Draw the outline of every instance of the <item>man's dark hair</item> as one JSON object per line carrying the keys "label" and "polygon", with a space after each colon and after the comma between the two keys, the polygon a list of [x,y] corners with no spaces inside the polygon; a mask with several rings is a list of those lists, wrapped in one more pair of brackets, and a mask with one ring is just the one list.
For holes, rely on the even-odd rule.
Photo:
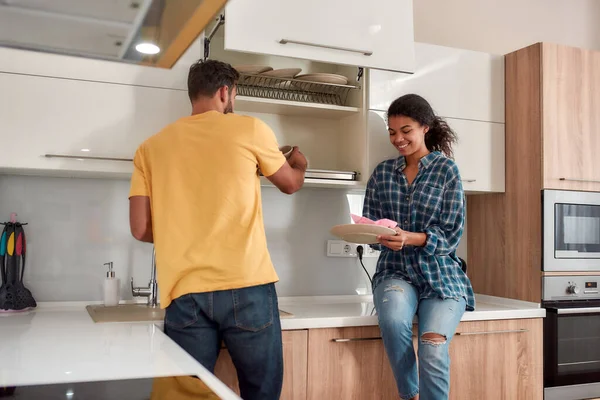
{"label": "man's dark hair", "polygon": [[195,100],[200,96],[212,97],[222,86],[228,86],[230,94],[239,79],[239,73],[229,64],[215,60],[207,60],[205,61],[199,60],[190,67],[188,78],[188,94],[191,101]]}

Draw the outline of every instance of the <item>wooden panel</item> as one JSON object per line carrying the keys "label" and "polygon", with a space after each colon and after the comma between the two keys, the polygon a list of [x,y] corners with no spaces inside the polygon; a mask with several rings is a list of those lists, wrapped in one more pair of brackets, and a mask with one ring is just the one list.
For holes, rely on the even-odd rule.
{"label": "wooden panel", "polygon": [[[305,400],[307,397],[307,373],[308,351],[308,330],[299,330],[297,331],[282,331],[284,368],[284,379],[281,397],[282,400]],[[218,378],[235,392],[239,394],[239,386],[236,371],[228,351],[226,349],[222,349],[219,359],[215,368],[215,374]]]}
{"label": "wooden panel", "polygon": [[505,173],[506,178],[505,195],[470,196],[468,200],[468,256],[469,274],[476,292],[536,302],[541,300],[541,234],[542,142],[541,109],[541,44],[536,44],[506,56],[506,115],[505,146],[506,150]]}
{"label": "wooden panel", "polygon": [[600,52],[549,44],[543,44],[543,114],[544,144],[544,188],[592,191],[600,191],[600,133],[600,72]]}
{"label": "wooden panel", "polygon": [[309,356],[308,369],[308,399],[314,400],[333,399],[381,399],[382,384],[383,346],[382,340],[356,341],[338,343],[331,341],[336,338],[354,339],[359,338],[380,338],[380,333],[378,327],[355,327],[351,328],[319,329],[309,329]]}
{"label": "wooden panel", "polygon": [[450,400],[472,399],[492,399],[543,400],[543,366],[542,319],[518,319],[516,320],[462,322],[456,332],[489,332],[527,330],[521,333],[511,332],[462,336],[458,333],[451,342],[450,355],[452,362]]}

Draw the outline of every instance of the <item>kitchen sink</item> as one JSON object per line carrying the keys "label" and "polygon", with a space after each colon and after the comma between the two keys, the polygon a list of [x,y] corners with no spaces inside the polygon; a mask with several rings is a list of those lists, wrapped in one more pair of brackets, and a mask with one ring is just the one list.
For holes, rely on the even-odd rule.
{"label": "kitchen sink", "polygon": [[122,304],[117,306],[107,307],[103,305],[88,305],[86,308],[90,316],[96,323],[119,322],[132,322],[155,321],[164,321],[165,310],[155,307],[156,308],[150,307],[145,304]]}
{"label": "kitchen sink", "polygon": [[[95,323],[124,322],[164,321],[165,310],[155,307],[157,308],[150,307],[145,304],[122,304],[117,306],[107,307],[103,305],[89,305],[85,308]],[[293,314],[280,310],[280,318],[289,318],[293,317]]]}

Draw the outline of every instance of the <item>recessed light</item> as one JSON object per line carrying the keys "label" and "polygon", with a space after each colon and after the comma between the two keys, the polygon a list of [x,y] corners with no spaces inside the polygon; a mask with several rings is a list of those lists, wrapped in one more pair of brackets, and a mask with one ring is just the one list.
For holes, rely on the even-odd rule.
{"label": "recessed light", "polygon": [[156,45],[152,43],[144,42],[145,43],[140,43],[136,45],[135,49],[139,52],[145,54],[153,55],[158,53],[160,52],[160,48]]}
{"label": "recessed light", "polygon": [[82,148],[81,151],[84,152],[90,152],[90,149],[84,148]]}

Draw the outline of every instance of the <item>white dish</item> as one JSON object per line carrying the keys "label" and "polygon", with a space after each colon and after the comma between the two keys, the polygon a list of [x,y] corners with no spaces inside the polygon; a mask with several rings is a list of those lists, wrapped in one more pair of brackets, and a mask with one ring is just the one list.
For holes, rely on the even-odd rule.
{"label": "white dish", "polygon": [[235,69],[241,74],[249,74],[254,75],[263,73],[268,71],[272,71],[274,69],[273,68],[269,66],[259,65],[237,65],[239,66],[234,66],[234,70]]}
{"label": "white dish", "polygon": [[272,77],[283,78],[292,79],[297,75],[303,70],[300,68],[288,68],[284,69],[277,69],[261,73],[261,75]]}
{"label": "white dish", "polygon": [[296,80],[319,83],[324,83],[333,84],[344,85],[348,84],[348,79],[344,76],[335,74],[323,73],[314,73],[312,74],[307,74],[296,76]]}
{"label": "white dish", "polygon": [[345,241],[360,244],[373,244],[378,243],[377,236],[383,235],[386,236],[392,236],[396,235],[396,231],[390,228],[377,225],[363,224],[345,224],[339,225],[333,227],[330,232],[335,236]]}

